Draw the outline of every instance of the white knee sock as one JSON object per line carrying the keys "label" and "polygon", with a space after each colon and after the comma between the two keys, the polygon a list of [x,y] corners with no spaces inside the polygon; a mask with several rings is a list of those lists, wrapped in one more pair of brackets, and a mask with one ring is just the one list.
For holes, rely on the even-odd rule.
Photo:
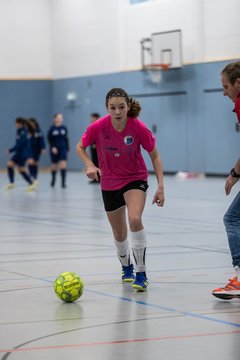
{"label": "white knee sock", "polygon": [[127,239],[122,242],[120,242],[115,240],[115,244],[117,249],[117,254],[120,261],[123,266],[129,266],[131,263],[130,255],[129,244],[128,239]]}
{"label": "white knee sock", "polygon": [[136,232],[131,232],[132,249],[133,255],[135,262],[135,266],[136,272],[144,272],[146,271],[145,260],[145,256],[147,243],[146,234],[144,229],[141,230]]}

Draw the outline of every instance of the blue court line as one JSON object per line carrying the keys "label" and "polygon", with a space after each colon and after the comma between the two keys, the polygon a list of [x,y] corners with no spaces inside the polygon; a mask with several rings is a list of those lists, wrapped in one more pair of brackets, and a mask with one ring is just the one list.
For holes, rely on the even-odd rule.
{"label": "blue court line", "polygon": [[168,307],[156,304],[149,303],[144,301],[136,300],[129,298],[118,296],[103,292],[87,289],[85,289],[85,291],[99,295],[116,299],[145,306],[147,307],[156,308],[165,311],[173,313],[181,314],[185,316],[196,318],[221,324],[235,327],[240,328],[240,323],[236,323],[230,322],[204,315],[194,313],[185,311],[183,311]]}
{"label": "blue court line", "polygon": [[[133,303],[144,306],[162,310],[168,312],[174,313],[177,314],[181,314],[185,316],[195,318],[225,325],[240,328],[240,323],[236,323],[223,320],[215,318],[205,315],[198,314],[191,312],[178,310],[174,308],[167,307],[162,305],[154,304],[143,301],[133,299],[120,296],[114,295],[100,291],[92,290],[85,288],[84,291],[98,295],[120,300],[131,303]],[[32,277],[34,279],[53,284],[53,281],[46,278],[42,278]]]}

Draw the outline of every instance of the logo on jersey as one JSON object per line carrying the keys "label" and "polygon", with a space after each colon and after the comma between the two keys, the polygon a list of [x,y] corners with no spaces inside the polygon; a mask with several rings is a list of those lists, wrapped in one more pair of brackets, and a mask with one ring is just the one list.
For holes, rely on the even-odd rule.
{"label": "logo on jersey", "polygon": [[127,145],[129,145],[133,144],[134,140],[134,139],[131,135],[127,135],[124,139],[124,143]]}
{"label": "logo on jersey", "polygon": [[119,153],[115,153],[114,155],[115,157],[119,157],[121,155]]}
{"label": "logo on jersey", "polygon": [[104,134],[103,137],[104,139],[109,140],[111,139],[110,135],[106,134]]}
{"label": "logo on jersey", "polygon": [[106,146],[105,149],[109,151],[114,151],[118,150],[118,148],[109,146]]}
{"label": "logo on jersey", "polygon": [[66,133],[67,132],[63,129],[61,129],[61,135],[65,135]]}

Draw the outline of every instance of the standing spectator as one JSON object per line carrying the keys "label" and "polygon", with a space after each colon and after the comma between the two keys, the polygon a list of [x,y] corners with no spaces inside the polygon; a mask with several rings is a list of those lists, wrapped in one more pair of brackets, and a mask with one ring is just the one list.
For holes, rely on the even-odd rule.
{"label": "standing spectator", "polygon": [[51,183],[52,188],[55,186],[56,178],[57,171],[60,170],[61,178],[61,184],[62,188],[66,188],[66,184],[67,162],[67,156],[69,149],[68,130],[63,124],[63,115],[60,113],[56,113],[53,118],[53,124],[50,128],[48,132],[48,140],[50,147],[50,155],[52,164],[51,171],[52,176]]}
{"label": "standing spectator", "polygon": [[[235,298],[240,298],[240,246],[240,193],[239,191],[224,216],[224,221],[232,260],[232,264],[234,268],[234,275],[229,281],[226,286],[218,288],[213,290],[212,294],[217,297],[225,300],[229,300]],[[228,97],[234,104],[234,108],[233,111],[237,114],[238,123],[240,123],[240,62],[234,62],[227,65],[221,72],[221,77],[223,88],[223,95]],[[233,187],[238,181],[240,177],[240,159],[238,159],[235,164],[226,180],[225,187],[225,191],[226,195],[229,195]]]}

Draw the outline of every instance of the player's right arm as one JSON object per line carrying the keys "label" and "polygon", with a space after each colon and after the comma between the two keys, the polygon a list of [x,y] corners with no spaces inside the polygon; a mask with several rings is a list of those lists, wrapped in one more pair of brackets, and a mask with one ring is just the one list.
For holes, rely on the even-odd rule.
{"label": "player's right arm", "polygon": [[81,160],[84,164],[86,168],[86,173],[87,177],[93,180],[99,181],[99,175],[101,175],[101,173],[100,169],[95,166],[91,160],[85,148],[83,147],[82,140],[80,140],[76,147],[77,154],[78,154]]}

